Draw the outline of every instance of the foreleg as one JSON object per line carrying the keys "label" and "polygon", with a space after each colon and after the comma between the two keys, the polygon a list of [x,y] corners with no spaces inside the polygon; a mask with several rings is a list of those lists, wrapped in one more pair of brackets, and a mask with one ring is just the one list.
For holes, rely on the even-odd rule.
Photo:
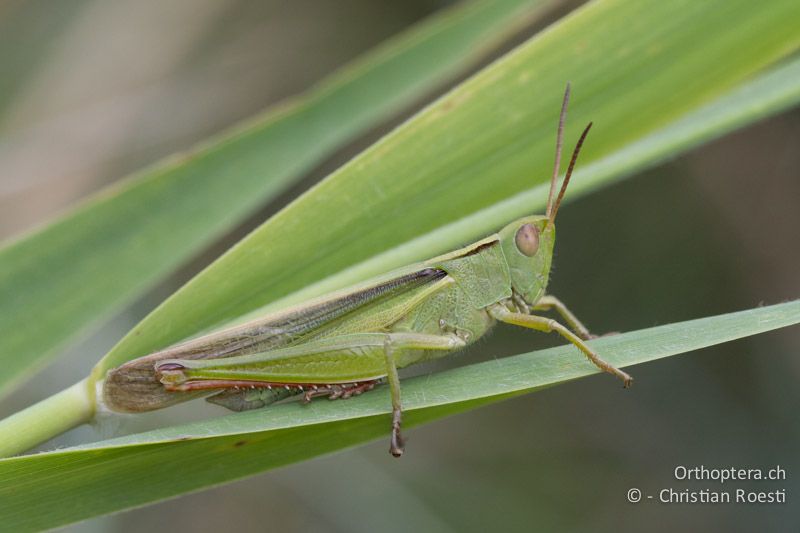
{"label": "foreleg", "polygon": [[568,340],[582,351],[592,363],[604,371],[614,375],[622,380],[626,388],[632,384],[633,380],[631,376],[602,359],[577,335],[555,320],[538,316],[512,312],[502,306],[498,305],[489,309],[489,314],[499,321],[545,332],[556,332]]}

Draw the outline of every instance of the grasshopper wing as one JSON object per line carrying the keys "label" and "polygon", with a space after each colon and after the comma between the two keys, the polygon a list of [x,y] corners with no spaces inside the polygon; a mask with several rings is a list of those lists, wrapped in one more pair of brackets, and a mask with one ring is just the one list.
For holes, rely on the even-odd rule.
{"label": "grasshopper wing", "polygon": [[199,392],[167,392],[155,376],[154,367],[156,362],[166,359],[199,359],[222,358],[262,352],[284,346],[365,306],[439,280],[447,276],[443,270],[432,268],[422,268],[386,276],[350,289],[343,290],[244,324],[184,342],[155,353],[132,360],[108,372],[103,387],[103,396],[106,406],[115,411],[126,412],[142,412],[162,408],[200,396],[208,395],[209,391]]}

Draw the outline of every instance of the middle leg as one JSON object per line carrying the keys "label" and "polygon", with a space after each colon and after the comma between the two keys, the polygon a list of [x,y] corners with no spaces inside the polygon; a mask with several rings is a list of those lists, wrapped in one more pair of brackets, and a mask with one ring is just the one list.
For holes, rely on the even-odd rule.
{"label": "middle leg", "polygon": [[402,410],[399,375],[398,377],[396,356],[399,351],[405,349],[439,350],[448,351],[455,350],[464,346],[465,342],[454,333],[441,335],[410,333],[391,333],[386,335],[384,346],[384,352],[386,357],[387,373],[387,379],[390,386],[392,405],[392,432],[390,446],[390,453],[395,457],[400,457],[404,450],[404,441],[401,434]]}

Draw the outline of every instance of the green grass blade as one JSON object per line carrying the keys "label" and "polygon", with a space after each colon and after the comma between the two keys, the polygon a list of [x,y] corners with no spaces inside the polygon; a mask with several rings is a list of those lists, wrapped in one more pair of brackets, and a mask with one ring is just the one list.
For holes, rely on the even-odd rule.
{"label": "green grass blade", "polygon": [[[385,386],[378,390],[347,401],[283,405],[106,441],[85,446],[0,461],[0,524],[13,531],[51,528],[94,516],[143,505],[375,439],[388,435],[390,404]],[[406,426],[412,426],[545,387],[593,374],[598,371],[572,345],[508,357],[403,381]],[[777,305],[657,327],[590,341],[613,364],[625,367],[800,323],[800,300]]]}
{"label": "green grass blade", "polygon": [[547,2],[524,0],[476,1],[448,10],[395,39],[333,76],[308,94],[188,153],[164,162],[96,196],[62,218],[0,250],[0,387],[1,392],[41,367],[63,345],[115,312],[226,232],[346,142],[416,100],[485,53],[545,8]]}
{"label": "green grass blade", "polygon": [[742,0],[678,1],[599,0],[586,5],[478,74],[402,126],[276,215],[165,302],[129,334],[96,369],[99,377],[107,368],[241,316],[330,275],[546,181],[550,173],[555,127],[563,87],[571,79],[574,91],[566,138],[573,139],[589,119],[596,123],[582,157],[583,166],[610,156],[633,142],[683,118],[688,113],[727,94],[800,46],[800,34],[795,30],[800,17],[800,4],[791,0],[778,0],[762,6]]}
{"label": "green grass blade", "polygon": [[[624,178],[700,144],[721,136],[737,128],[796,105],[800,102],[800,59],[794,59],[786,64],[767,72],[678,120],[576,171],[572,180],[567,201]],[[246,316],[242,320],[252,319],[263,313],[346,287],[383,272],[454,249],[463,243],[472,241],[503,225],[509,220],[529,214],[531,210],[544,212],[549,188],[548,184],[541,184],[451,223],[440,227],[305,287]]]}

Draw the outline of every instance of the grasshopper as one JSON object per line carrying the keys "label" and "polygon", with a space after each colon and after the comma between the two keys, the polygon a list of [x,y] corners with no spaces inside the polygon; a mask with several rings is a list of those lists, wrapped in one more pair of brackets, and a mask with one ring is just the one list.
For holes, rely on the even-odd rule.
{"label": "grasshopper", "polygon": [[[367,391],[384,380],[389,382],[392,408],[390,451],[396,458],[403,454],[401,389],[397,369],[447,355],[476,341],[498,321],[545,332],[556,332],[580,349],[593,364],[621,379],[627,388],[633,381],[629,375],[603,360],[585,341],[594,337],[560,300],[546,292],[555,238],[555,219],[583,143],[592,123],[585,128],[575,147],[560,190],[556,196],[566,114],[570,91],[568,84],[564,97],[557,131],[556,156],[545,215],[533,215],[516,220],[493,235],[455,251],[399,269],[360,284],[262,317],[251,322],[200,337],[131,361],[108,372],[103,389],[105,404],[114,411],[143,412],[212,393],[208,401],[238,411],[262,407],[291,396],[300,395],[306,403],[317,397],[342,400]],[[569,327],[534,312],[555,310]]]}

